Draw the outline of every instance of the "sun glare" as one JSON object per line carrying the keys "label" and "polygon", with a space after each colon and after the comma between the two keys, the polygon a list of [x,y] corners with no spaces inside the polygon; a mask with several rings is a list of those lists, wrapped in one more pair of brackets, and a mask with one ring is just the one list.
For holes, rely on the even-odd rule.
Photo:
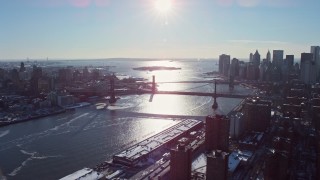
{"label": "sun glare", "polygon": [[158,12],[162,14],[168,14],[172,9],[172,0],[155,0],[155,7]]}

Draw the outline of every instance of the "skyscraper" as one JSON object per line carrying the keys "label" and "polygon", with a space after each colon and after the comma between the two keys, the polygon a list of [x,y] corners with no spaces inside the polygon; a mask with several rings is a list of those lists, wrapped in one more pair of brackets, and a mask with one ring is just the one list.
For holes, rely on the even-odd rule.
{"label": "skyscraper", "polygon": [[259,99],[247,99],[245,104],[244,107],[244,114],[245,118],[246,130],[251,131],[257,131],[261,132],[266,130],[266,129],[269,125],[271,117],[271,102],[267,101],[263,101]]}
{"label": "skyscraper", "polygon": [[231,62],[230,72],[230,76],[234,77],[239,76],[239,60],[235,58],[233,58]]}
{"label": "skyscraper", "polygon": [[311,53],[301,53],[301,57],[300,68],[301,69],[300,76],[300,80],[305,83],[308,84],[312,84],[316,82],[316,66],[314,61],[313,60],[313,54]]}
{"label": "skyscraper", "polygon": [[311,46],[311,52],[313,55],[313,61],[315,61],[316,62],[320,60],[320,47],[318,46]]}
{"label": "skyscraper", "polygon": [[230,61],[230,55],[227,55],[223,54],[219,56],[219,73],[223,74],[223,75],[227,76],[229,75]]}
{"label": "skyscraper", "polygon": [[286,55],[286,63],[290,69],[291,68],[292,68],[294,64],[294,55]]}
{"label": "skyscraper", "polygon": [[281,67],[283,62],[284,52],[283,50],[273,50],[273,56],[272,63],[273,65],[278,67],[279,68]]}
{"label": "skyscraper", "polygon": [[253,62],[253,53],[250,53],[249,58],[249,62]]}
{"label": "skyscraper", "polygon": [[260,64],[260,55],[257,49],[255,53],[253,56],[253,60],[252,61],[253,63],[257,68]]}
{"label": "skyscraper", "polygon": [[25,66],[23,62],[21,62],[19,71],[22,72],[24,72],[26,70]]}
{"label": "skyscraper", "polygon": [[228,160],[229,154],[225,152],[221,152],[220,150],[216,150],[211,152],[206,155],[207,157],[207,162],[206,179],[211,180],[227,180],[228,178]]}
{"label": "skyscraper", "polygon": [[313,55],[313,60],[315,63],[316,68],[315,66],[316,81],[319,82],[320,80],[320,47],[318,46],[311,46],[311,52]]}
{"label": "skyscraper", "polygon": [[255,80],[259,77],[257,77],[256,69],[257,69],[253,62],[249,62],[248,64],[247,62],[247,69],[246,76],[248,80]]}
{"label": "skyscraper", "polygon": [[285,57],[284,62],[281,67],[282,80],[284,81],[288,81],[289,79],[289,75],[292,70],[293,70],[294,56],[295,55],[286,55],[286,59]]}
{"label": "skyscraper", "polygon": [[217,115],[213,116],[207,116],[206,119],[205,138],[205,142],[206,150],[210,151],[218,149],[223,151],[228,152],[229,140],[229,135],[230,123],[229,119],[225,116],[220,115]]}
{"label": "skyscraper", "polygon": [[267,63],[261,63],[259,67],[259,80],[261,81],[265,81],[266,79],[266,71],[268,67]]}
{"label": "skyscraper", "polygon": [[266,59],[268,63],[271,62],[271,54],[269,50],[268,51],[268,52],[266,56]]}
{"label": "skyscraper", "polygon": [[180,180],[184,180],[191,179],[191,162],[192,164],[191,155],[191,150],[188,145],[187,147],[185,144],[179,144],[176,148],[171,150],[170,153],[171,157],[170,158],[170,179]]}

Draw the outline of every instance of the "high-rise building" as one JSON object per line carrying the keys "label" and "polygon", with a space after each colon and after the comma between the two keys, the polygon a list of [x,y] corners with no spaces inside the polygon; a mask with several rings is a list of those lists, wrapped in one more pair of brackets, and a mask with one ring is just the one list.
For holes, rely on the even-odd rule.
{"label": "high-rise building", "polygon": [[182,143],[175,148],[176,149],[171,149],[170,154],[171,155],[170,160],[170,179],[179,180],[184,180],[191,179],[191,166],[192,162],[191,153],[191,149],[186,145]]}
{"label": "high-rise building", "polygon": [[219,150],[214,150],[216,151],[212,151],[206,155],[207,157],[207,164],[206,175],[206,179],[210,180],[214,179],[215,180],[227,180],[228,178],[228,160],[229,154],[225,152],[223,152]]}
{"label": "high-rise building", "polygon": [[267,62],[271,62],[271,54],[269,50],[268,51],[268,52],[266,56],[266,58]]}
{"label": "high-rise building", "polygon": [[224,74],[226,76],[230,75],[229,74],[230,62],[230,55],[227,55],[223,54],[219,56],[219,73]]}
{"label": "high-rise building", "polygon": [[239,112],[235,113],[231,115],[230,116],[230,134],[231,138],[238,139],[236,138],[240,137],[245,130],[245,126],[244,117],[243,113]]}
{"label": "high-rise building", "polygon": [[257,49],[255,53],[253,56],[254,73],[254,80],[258,80],[260,74],[259,71],[259,66],[261,61],[260,59],[260,55]]}
{"label": "high-rise building", "polygon": [[19,72],[24,72],[26,70],[25,66],[23,62],[21,62]]}
{"label": "high-rise building", "polygon": [[320,59],[320,47],[318,46],[311,46],[311,52],[313,55],[313,61],[319,61]]}
{"label": "high-rise building", "polygon": [[308,84],[312,84],[316,82],[316,69],[315,62],[313,60],[313,54],[311,53],[301,53],[301,57],[300,68],[301,69],[300,74],[300,80],[305,83]]}
{"label": "high-rise building", "polygon": [[311,46],[311,52],[313,55],[313,61],[315,62],[316,70],[316,79],[318,83],[320,80],[320,47],[318,46]]}
{"label": "high-rise building", "polygon": [[292,68],[294,65],[294,55],[286,55],[285,64],[288,65],[289,68]]}
{"label": "high-rise building", "polygon": [[260,64],[260,55],[258,51],[257,49],[253,56],[253,60],[252,61],[253,63],[257,68]]}
{"label": "high-rise building", "polygon": [[279,68],[281,67],[283,62],[284,52],[283,50],[273,50],[273,57],[272,61],[273,65],[279,67]]}
{"label": "high-rise building", "polygon": [[289,79],[289,75],[292,70],[293,70],[294,56],[295,55],[286,55],[286,58],[285,58],[283,63],[280,69],[281,71],[281,79],[284,81],[288,81]]}
{"label": "high-rise building", "polygon": [[259,67],[259,80],[261,81],[265,81],[266,79],[266,71],[268,67],[267,63],[261,63]]}
{"label": "high-rise building", "polygon": [[253,53],[250,53],[249,58],[249,62],[253,62]]}
{"label": "high-rise building", "polygon": [[271,81],[276,82],[278,82],[282,80],[282,76],[281,67],[275,66],[276,67],[272,67],[271,71],[270,69],[271,77]]}
{"label": "high-rise building", "polygon": [[240,78],[245,79],[247,78],[247,68],[246,63],[245,63],[242,61],[240,61],[239,64],[239,74]]}
{"label": "high-rise building", "polygon": [[251,131],[265,131],[266,129],[269,125],[271,117],[271,102],[267,101],[263,101],[259,99],[247,99],[245,104],[244,107],[244,114],[245,118],[246,130]]}
{"label": "high-rise building", "polygon": [[247,66],[246,70],[247,70],[246,76],[248,80],[256,80],[258,78],[256,72],[256,66],[252,63],[254,62],[249,62],[248,64],[247,62]]}
{"label": "high-rise building", "polygon": [[230,76],[234,77],[239,76],[239,60],[235,58],[233,58],[231,62],[230,72]]}
{"label": "high-rise building", "polygon": [[228,152],[229,141],[229,137],[230,121],[226,116],[218,115],[214,115],[216,116],[208,116],[206,117],[205,136],[205,146],[207,151],[210,151],[218,149],[223,151]]}

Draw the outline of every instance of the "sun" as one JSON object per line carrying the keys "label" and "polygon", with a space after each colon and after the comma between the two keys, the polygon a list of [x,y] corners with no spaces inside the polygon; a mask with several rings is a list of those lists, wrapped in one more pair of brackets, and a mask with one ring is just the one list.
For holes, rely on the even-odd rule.
{"label": "sun", "polygon": [[161,14],[168,14],[172,9],[172,0],[155,0],[155,7],[157,11]]}

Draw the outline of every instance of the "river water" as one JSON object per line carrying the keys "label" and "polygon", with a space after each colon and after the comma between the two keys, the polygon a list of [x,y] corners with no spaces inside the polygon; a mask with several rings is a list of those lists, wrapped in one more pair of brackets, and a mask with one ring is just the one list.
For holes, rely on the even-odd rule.
{"label": "river water", "polygon": [[[122,97],[114,106],[110,106],[106,109],[99,109],[94,105],[63,114],[47,117],[41,119],[8,126],[0,128],[0,170],[9,179],[58,179],[84,167],[93,167],[109,158],[117,152],[126,148],[175,124],[184,119],[193,119],[204,120],[205,116],[213,113],[211,106],[213,102],[211,97],[207,97],[172,95],[154,95],[150,103],[150,95],[131,95]],[[217,70],[216,61],[200,61],[196,60],[180,61],[143,61],[120,59],[114,60],[61,61],[50,66],[112,66],[109,70],[114,72],[118,75],[127,75],[145,78],[150,80],[154,74],[157,82],[178,81],[192,81],[213,79],[202,73]],[[172,83],[168,84],[159,84],[158,90],[173,90],[207,92],[213,92],[213,84],[191,84]],[[219,112],[225,114],[239,103],[242,99],[218,98]],[[135,71],[131,68],[143,66],[164,66],[181,67],[181,70],[167,71]],[[253,91],[237,85],[231,92],[227,85],[218,85],[217,91],[227,93],[248,94]]]}

